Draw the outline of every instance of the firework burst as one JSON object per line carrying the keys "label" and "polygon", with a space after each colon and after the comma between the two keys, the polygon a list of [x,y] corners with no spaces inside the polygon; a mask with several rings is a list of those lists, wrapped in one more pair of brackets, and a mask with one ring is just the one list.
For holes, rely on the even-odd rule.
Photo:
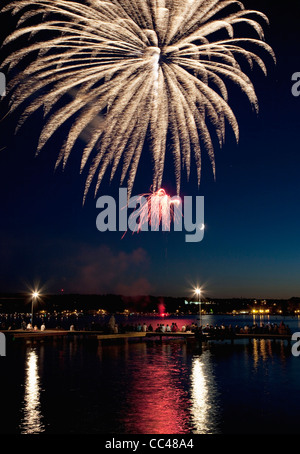
{"label": "firework burst", "polygon": [[[258,51],[265,51],[275,57],[272,49],[265,43],[261,21],[267,21],[266,16],[259,12],[245,9],[241,2],[234,0],[89,0],[82,2],[59,0],[17,0],[2,9],[19,15],[18,28],[6,39],[5,44],[23,42],[28,37],[28,45],[12,52],[1,65],[12,70],[26,57],[32,55],[31,63],[9,81],[10,109],[24,108],[18,124],[18,129],[30,115],[42,108],[46,120],[39,139],[37,154],[64,123],[72,121],[68,134],[59,154],[56,165],[65,166],[76,142],[83,137],[86,143],[82,150],[81,171],[87,166],[88,170],[84,199],[93,181],[96,193],[106,172],[111,171],[111,180],[121,167],[121,184],[127,182],[129,196],[132,190],[145,141],[149,143],[153,164],[153,192],[158,191],[162,184],[167,146],[169,138],[173,155],[177,194],[179,194],[183,170],[189,178],[192,164],[196,169],[199,184],[201,173],[201,156],[203,149],[208,153],[214,174],[216,167],[211,129],[222,147],[224,141],[226,123],[230,125],[237,140],[239,136],[238,122],[228,103],[226,80],[233,82],[246,94],[253,109],[258,111],[258,103],[253,84],[237,61],[244,60],[252,67],[255,62],[266,74],[266,67]],[[236,37],[235,30],[239,24],[243,24],[256,32],[256,37]]]}
{"label": "firework burst", "polygon": [[182,216],[182,210],[176,210],[176,207],[181,207],[181,201],[180,197],[172,197],[166,193],[164,189],[160,188],[159,190],[146,194],[139,195],[134,202],[140,207],[134,210],[134,217],[139,219],[139,223],[135,223],[135,228],[133,229],[133,233],[139,233],[145,225],[150,226],[152,231],[159,230],[159,226],[162,225],[164,231],[170,231],[171,222],[178,222]]}

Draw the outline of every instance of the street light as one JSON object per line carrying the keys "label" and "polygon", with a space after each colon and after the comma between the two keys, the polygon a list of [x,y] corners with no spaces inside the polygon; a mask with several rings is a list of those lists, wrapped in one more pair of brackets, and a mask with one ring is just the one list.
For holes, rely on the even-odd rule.
{"label": "street light", "polygon": [[31,324],[33,328],[33,316],[34,304],[39,296],[39,292],[35,291],[34,291],[31,296],[32,296],[32,300],[31,315]]}
{"label": "street light", "polygon": [[196,288],[195,290],[195,294],[196,293],[198,297],[199,311],[199,327],[203,326],[202,325],[201,314],[201,299],[200,294],[201,296],[201,290],[200,288]]}

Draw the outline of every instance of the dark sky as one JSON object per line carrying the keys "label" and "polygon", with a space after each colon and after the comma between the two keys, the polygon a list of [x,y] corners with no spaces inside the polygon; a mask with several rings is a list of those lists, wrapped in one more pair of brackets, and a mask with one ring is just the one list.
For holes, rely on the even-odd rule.
{"label": "dark sky", "polygon": [[[64,172],[60,168],[54,173],[54,165],[66,130],[61,130],[40,155],[35,158],[35,149],[43,120],[39,114],[30,119],[16,136],[13,132],[18,116],[5,117],[0,123],[0,202],[1,206],[0,241],[0,291],[24,291],[38,281],[48,292],[110,293],[168,295],[173,296],[192,295],[192,290],[197,284],[201,285],[206,295],[213,297],[287,298],[300,295],[300,154],[299,150],[300,98],[292,96],[292,74],[300,70],[299,46],[300,38],[300,9],[298,1],[248,0],[243,3],[249,9],[256,9],[266,13],[271,25],[265,28],[266,40],[274,49],[277,59],[276,67],[267,59],[268,75],[266,79],[256,67],[251,77],[255,85],[260,107],[258,117],[252,112],[244,96],[235,90],[230,91],[230,101],[239,121],[240,129],[240,143],[236,145],[229,130],[224,148],[216,150],[216,180],[214,181],[209,163],[205,161],[199,191],[194,178],[188,184],[183,177],[181,195],[203,195],[205,199],[205,233],[203,241],[196,243],[185,243],[185,232],[145,232],[133,235],[128,232],[122,240],[122,232],[100,233],[96,228],[96,200],[91,193],[83,207],[82,202],[85,175],[80,175],[78,166],[79,146],[75,150]],[[133,195],[149,191],[152,176],[149,157],[145,148]],[[116,178],[110,187],[105,181],[98,195],[116,195],[120,183]],[[167,158],[168,169],[165,186],[171,195],[175,194],[171,161]],[[5,15],[2,19],[2,39],[13,26]],[[7,97],[0,101],[1,118],[6,115]]]}

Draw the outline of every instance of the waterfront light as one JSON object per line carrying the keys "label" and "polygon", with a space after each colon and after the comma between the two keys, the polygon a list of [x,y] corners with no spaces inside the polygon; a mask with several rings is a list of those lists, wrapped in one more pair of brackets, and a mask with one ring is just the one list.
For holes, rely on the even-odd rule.
{"label": "waterfront light", "polygon": [[32,298],[31,315],[31,323],[33,329],[33,318],[34,304],[39,297],[40,295],[39,291],[35,291],[31,293]]}
{"label": "waterfront light", "polygon": [[201,315],[201,288],[197,288],[196,287],[195,292],[198,297],[199,311],[199,326],[200,328],[202,324]]}

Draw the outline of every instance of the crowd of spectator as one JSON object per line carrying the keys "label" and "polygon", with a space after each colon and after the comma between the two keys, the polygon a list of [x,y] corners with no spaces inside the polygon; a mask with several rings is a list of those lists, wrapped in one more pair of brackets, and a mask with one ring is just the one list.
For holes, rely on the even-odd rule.
{"label": "crowd of spectator", "polygon": [[157,323],[156,327],[151,324],[147,324],[144,322],[132,324],[116,324],[114,320],[111,324],[111,320],[104,328],[104,331],[117,333],[134,332],[148,332],[167,333],[190,332],[199,334],[222,335],[249,334],[279,334],[277,335],[291,334],[290,328],[282,320],[279,324],[275,323],[261,323],[259,326],[256,322],[252,325],[247,324],[242,326],[236,325],[226,325],[222,324],[218,325],[211,325],[207,324],[199,327],[196,323],[188,324],[182,324],[179,328],[176,322],[168,323]]}
{"label": "crowd of spectator", "polygon": [[226,326],[222,324],[223,325],[207,325],[202,328],[202,332],[211,334],[219,331],[230,334],[279,334],[277,335],[291,334],[291,331],[288,325],[287,326],[282,320],[279,324],[275,323],[261,323],[259,326],[256,322],[252,325],[247,324],[243,326],[236,325],[234,326],[230,325]]}
{"label": "crowd of spectator", "polygon": [[61,319],[60,322],[56,319],[51,322],[47,319],[45,327],[44,319],[36,319],[37,323],[31,324],[25,321],[24,317],[14,318],[0,317],[0,329],[5,330],[13,330],[17,329],[28,330],[44,330],[47,326],[47,329],[65,329],[76,330],[99,331],[106,333],[152,332],[161,333],[169,333],[189,332],[206,335],[229,336],[237,334],[270,334],[287,335],[292,334],[289,326],[282,321],[279,323],[257,323],[241,325],[211,324],[205,324],[200,327],[195,323],[180,321],[168,321],[157,323],[147,323],[144,321],[132,323],[128,322],[118,323],[113,314],[107,321],[97,322],[92,322],[86,325],[81,323],[78,327],[78,320],[70,318],[63,322]]}

